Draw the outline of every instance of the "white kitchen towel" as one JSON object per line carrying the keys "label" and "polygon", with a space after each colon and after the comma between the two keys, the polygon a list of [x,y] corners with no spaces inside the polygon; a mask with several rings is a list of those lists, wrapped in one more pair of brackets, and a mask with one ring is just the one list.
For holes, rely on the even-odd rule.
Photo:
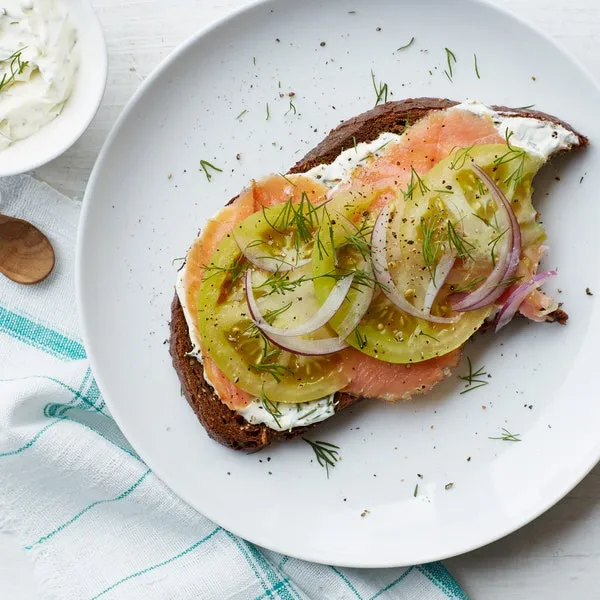
{"label": "white kitchen towel", "polygon": [[29,288],[0,279],[0,528],[15,535],[23,551],[33,559],[40,599],[68,600],[102,599],[287,600],[398,599],[415,600],[466,599],[464,592],[440,563],[403,568],[374,570],[346,569],[308,563],[271,552],[239,539],[190,508],[169,491],[138,457],[110,416],[90,370],[78,331],[73,278],[75,242],[79,205],[28,176],[0,179],[0,212],[28,219],[48,235],[56,249],[56,269],[44,283]]}

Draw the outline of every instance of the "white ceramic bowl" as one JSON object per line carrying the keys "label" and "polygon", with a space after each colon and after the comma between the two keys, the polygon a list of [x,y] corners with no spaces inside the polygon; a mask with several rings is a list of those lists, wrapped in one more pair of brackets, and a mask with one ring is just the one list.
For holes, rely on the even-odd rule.
{"label": "white ceramic bowl", "polygon": [[59,156],[72,146],[87,128],[97,111],[104,92],[107,75],[107,55],[105,39],[99,21],[87,0],[62,0],[67,4],[71,18],[78,31],[78,37],[80,49],[80,63],[73,92],[60,115],[50,123],[28,138],[13,144],[6,149],[0,152],[0,177],[18,174],[31,170],[45,164]]}

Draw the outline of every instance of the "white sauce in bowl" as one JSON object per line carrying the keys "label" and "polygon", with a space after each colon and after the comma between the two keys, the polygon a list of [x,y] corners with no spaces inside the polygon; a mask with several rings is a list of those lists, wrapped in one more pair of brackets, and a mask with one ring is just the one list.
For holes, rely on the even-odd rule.
{"label": "white sauce in bowl", "polygon": [[29,137],[56,118],[62,110],[72,91],[79,62],[79,51],[77,43],[77,31],[69,19],[67,8],[60,0],[4,0],[0,9],[0,152],[12,143]]}

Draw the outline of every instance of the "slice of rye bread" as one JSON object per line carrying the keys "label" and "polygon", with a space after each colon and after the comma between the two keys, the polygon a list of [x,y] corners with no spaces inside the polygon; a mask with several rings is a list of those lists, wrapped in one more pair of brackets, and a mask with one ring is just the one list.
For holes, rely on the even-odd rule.
{"label": "slice of rye bread", "polygon": [[[278,432],[262,424],[252,424],[224,404],[205,380],[202,365],[194,356],[190,356],[192,345],[182,308],[176,294],[172,303],[170,349],[174,367],[179,376],[184,395],[211,438],[232,449],[254,452],[263,449],[273,441],[292,438],[305,432],[310,427],[298,427],[288,431]],[[447,99],[417,98],[383,104],[341,123],[326,138],[290,169],[290,173],[302,173],[319,164],[327,164],[333,161],[341,152],[357,143],[374,141],[382,132],[392,132],[400,134],[408,127],[432,111],[446,109],[459,103]],[[589,141],[569,125],[555,117],[542,112],[526,109],[516,109],[500,106],[491,107],[501,114],[528,117],[559,124],[574,133],[578,139],[578,144],[572,147],[584,147]],[[335,409],[336,413],[362,399],[338,392],[335,398]],[[568,317],[560,308],[547,319],[564,323]]]}

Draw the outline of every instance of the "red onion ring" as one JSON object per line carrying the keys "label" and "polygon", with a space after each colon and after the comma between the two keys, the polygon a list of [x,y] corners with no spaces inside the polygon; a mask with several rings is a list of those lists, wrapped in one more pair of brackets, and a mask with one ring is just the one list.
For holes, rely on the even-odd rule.
{"label": "red onion ring", "polygon": [[527,282],[516,288],[510,295],[498,314],[495,330],[497,332],[511,321],[525,298],[533,291],[539,287],[547,280],[557,275],[557,270],[552,270],[535,275]]}
{"label": "red onion ring", "polygon": [[264,333],[279,337],[296,337],[308,334],[317,330],[330,321],[332,317],[336,314],[346,297],[354,279],[354,275],[349,275],[337,281],[331,292],[325,301],[316,313],[304,323],[294,328],[283,328],[275,327],[269,324],[264,317],[261,312],[253,292],[252,283],[252,270],[248,269],[246,272],[245,285],[246,298],[251,318],[255,325]]}
{"label": "red onion ring", "polygon": [[446,253],[441,258],[436,268],[434,276],[431,280],[425,295],[424,301],[423,310],[429,313],[440,289],[444,284],[449,275],[456,260],[456,255],[453,253]]}
{"label": "red onion ring", "polygon": [[499,257],[492,271],[484,283],[474,291],[464,295],[457,296],[455,300],[451,300],[452,309],[460,312],[473,311],[491,304],[502,295],[505,289],[501,284],[503,280],[513,278],[519,263],[521,251],[521,233],[519,224],[509,201],[496,184],[478,165],[473,164],[471,168],[486,186],[502,212],[503,220],[508,222],[509,228],[506,232],[504,241],[501,248]]}
{"label": "red onion ring", "polygon": [[284,350],[295,354],[311,356],[332,354],[348,347],[350,345],[339,337],[326,338],[315,340],[308,340],[300,338],[285,337],[264,333],[264,335],[270,342]]}
{"label": "red onion ring", "polygon": [[252,264],[256,267],[269,272],[287,272],[291,270],[305,265],[312,261],[310,258],[301,259],[295,263],[291,263],[282,258],[271,256],[267,256],[259,249],[263,244],[253,246],[249,244],[243,244],[234,231],[233,236],[243,256]]}
{"label": "red onion ring", "polygon": [[[371,286],[362,286],[359,291],[354,303],[348,313],[344,318],[339,326],[336,330],[340,338],[345,339],[354,331],[370,307],[374,295],[375,285]],[[365,268],[369,277],[373,275],[371,266],[367,261]]]}
{"label": "red onion ring", "polygon": [[387,258],[387,227],[390,215],[390,208],[388,204],[381,211],[374,225],[371,238],[371,255],[375,277],[379,283],[383,292],[393,305],[406,313],[424,320],[437,323],[451,323],[456,322],[457,317],[447,318],[434,316],[423,310],[417,308],[407,301],[403,294],[397,288],[390,274]]}

